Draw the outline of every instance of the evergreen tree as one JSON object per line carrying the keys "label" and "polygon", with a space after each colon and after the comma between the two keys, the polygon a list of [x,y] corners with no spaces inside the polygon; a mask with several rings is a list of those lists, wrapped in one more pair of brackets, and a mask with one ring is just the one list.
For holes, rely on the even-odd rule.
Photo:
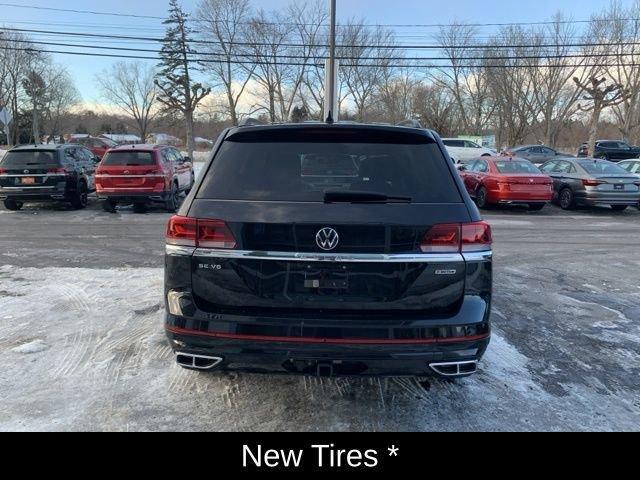
{"label": "evergreen tree", "polygon": [[191,158],[195,149],[194,134],[194,114],[199,103],[210,93],[211,89],[205,87],[200,83],[192,83],[190,64],[190,55],[194,53],[190,45],[190,36],[192,32],[188,25],[189,16],[182,8],[177,0],[170,0],[169,17],[163,23],[167,28],[160,55],[162,62],[159,66],[160,70],[155,82],[159,90],[158,100],[165,108],[168,113],[181,113],[185,117],[187,136],[187,149]]}

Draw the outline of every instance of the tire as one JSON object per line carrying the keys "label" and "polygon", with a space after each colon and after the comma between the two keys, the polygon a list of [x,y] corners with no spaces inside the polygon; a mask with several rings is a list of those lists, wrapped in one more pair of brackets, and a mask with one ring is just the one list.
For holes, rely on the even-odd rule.
{"label": "tire", "polygon": [[133,205],[133,209],[134,213],[138,214],[142,214],[147,213],[148,209],[148,207],[146,203],[134,203]]}
{"label": "tire", "polygon": [[185,194],[188,195],[190,194],[195,184],[195,176],[192,174],[191,182],[189,188],[185,190]]}
{"label": "tire", "polygon": [[85,209],[88,205],[88,190],[87,186],[83,181],[79,185],[77,190],[70,200],[71,205],[74,209],[79,210]]}
{"label": "tire", "polygon": [[476,203],[479,209],[486,209],[488,208],[487,197],[487,191],[485,187],[480,187],[477,192],[476,195]]}
{"label": "tire", "polygon": [[179,197],[180,193],[178,187],[175,183],[172,183],[172,188],[169,197],[166,202],[166,210],[171,213],[175,213],[179,206]]}
{"label": "tire", "polygon": [[106,200],[102,202],[102,206],[105,212],[110,213],[116,213],[116,208],[117,204],[111,200]]}
{"label": "tire", "polygon": [[613,211],[618,212],[622,212],[627,210],[628,206],[624,205],[612,205],[611,207]]}
{"label": "tire", "polygon": [[530,204],[528,207],[529,211],[537,212],[541,211],[545,208],[546,204]]}
{"label": "tire", "polygon": [[21,210],[24,204],[21,202],[13,200],[4,200],[4,205],[7,210],[13,211],[17,211]]}
{"label": "tire", "polygon": [[559,195],[558,200],[560,207],[564,210],[572,210],[575,206],[575,200],[573,192],[570,188],[565,188],[560,191]]}

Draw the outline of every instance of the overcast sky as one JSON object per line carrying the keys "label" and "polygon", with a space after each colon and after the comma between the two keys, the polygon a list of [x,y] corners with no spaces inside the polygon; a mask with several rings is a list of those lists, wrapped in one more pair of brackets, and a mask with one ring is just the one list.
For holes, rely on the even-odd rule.
{"label": "overcast sky", "polygon": [[[509,0],[452,0],[448,1],[420,0],[338,0],[339,19],[346,19],[354,17],[362,18],[371,23],[390,24],[416,24],[450,23],[456,20],[478,23],[531,22],[547,20],[559,10],[576,20],[588,19],[591,14],[607,7],[610,0],[539,0],[531,1]],[[84,0],[33,1],[13,0],[14,7],[0,2],[0,24],[17,28],[70,31],[86,31],[124,35],[147,36],[161,36],[163,31],[160,20],[119,17],[63,12],[41,11],[17,6],[38,6],[65,9],[75,9],[143,15],[162,16],[166,14],[168,0],[112,0],[108,1]],[[99,100],[94,81],[94,76],[115,61],[111,59],[56,55],[56,61],[67,65],[85,102],[90,103]],[[436,30],[403,28],[398,30],[399,35],[408,35],[399,40],[408,43],[433,43],[423,35]],[[254,6],[268,10],[281,8],[292,0],[253,0]],[[184,0],[183,5],[190,11],[196,8],[198,0]],[[56,41],[54,36],[39,34],[31,37],[43,41]],[[493,27],[482,28],[483,35],[493,32]],[[421,39],[409,38],[412,33],[422,35]],[[58,37],[57,42],[66,42]],[[631,4],[629,0],[623,4]],[[150,48],[148,44],[142,48]]]}

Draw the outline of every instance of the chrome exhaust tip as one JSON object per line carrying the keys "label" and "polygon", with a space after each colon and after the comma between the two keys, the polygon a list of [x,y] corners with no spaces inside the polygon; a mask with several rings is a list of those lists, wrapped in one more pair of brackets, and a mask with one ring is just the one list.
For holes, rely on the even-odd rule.
{"label": "chrome exhaust tip", "polygon": [[462,362],[433,363],[429,365],[434,372],[441,376],[450,378],[470,376],[476,373],[478,369],[478,361],[466,361]]}
{"label": "chrome exhaust tip", "polygon": [[191,369],[207,371],[212,370],[219,366],[223,361],[224,359],[220,357],[214,357],[184,353],[177,352],[176,355],[176,363],[182,367]]}

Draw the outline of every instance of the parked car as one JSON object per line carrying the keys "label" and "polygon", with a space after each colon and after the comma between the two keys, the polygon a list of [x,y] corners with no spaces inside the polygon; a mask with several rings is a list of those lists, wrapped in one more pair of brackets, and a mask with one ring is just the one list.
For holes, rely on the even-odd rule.
{"label": "parked car", "polygon": [[640,148],[631,146],[624,141],[598,140],[595,145],[595,149],[592,155],[589,151],[588,144],[583,144],[580,149],[578,156],[581,157],[587,157],[591,156],[595,158],[603,159],[616,162],[622,160],[640,158]]}
{"label": "parked car", "polygon": [[152,203],[162,203],[168,211],[175,212],[179,205],[182,192],[189,193],[195,182],[195,176],[192,163],[173,147],[148,145],[135,145],[131,146],[121,146],[108,151],[99,166],[96,177],[97,194],[107,212],[114,212],[118,204],[133,204],[136,211],[144,211]]}
{"label": "parked car", "polygon": [[77,139],[77,143],[82,145],[89,149],[94,155],[100,159],[102,159],[108,150],[117,147],[118,143],[115,142],[106,138],[86,137],[86,138]]}
{"label": "parked car", "polygon": [[166,331],[179,366],[199,370],[231,369],[325,376],[375,375],[380,376],[437,374],[453,378],[473,374],[489,343],[492,284],[492,230],[481,219],[436,133],[415,128],[340,123],[336,124],[299,124],[237,127],[224,131],[194,192],[168,224],[166,239]]}
{"label": "parked car", "polygon": [[554,198],[564,210],[571,209],[578,205],[594,206],[599,205],[609,205],[616,211],[624,211],[629,206],[637,205],[640,201],[640,179],[613,162],[597,159],[560,159],[546,163],[541,167],[541,171],[551,176],[554,183]]}
{"label": "parked car", "polygon": [[501,157],[479,159],[462,169],[460,173],[467,191],[481,209],[494,205],[527,205],[531,211],[540,211],[553,199],[552,179],[547,175],[542,174],[536,166],[527,160]]}
{"label": "parked car", "polygon": [[618,165],[629,173],[640,176],[640,159],[636,159],[638,160],[629,160],[621,161]]}
{"label": "parked car", "polygon": [[69,202],[75,209],[84,209],[88,203],[88,195],[95,190],[95,169],[99,160],[87,149],[79,145],[28,145],[14,148],[7,152],[0,161],[0,198],[8,210],[20,210],[26,202]]}
{"label": "parked car", "polygon": [[491,150],[480,146],[473,142],[468,140],[448,138],[449,139],[441,139],[454,163],[464,164],[481,157],[486,156],[492,156],[496,153]]}
{"label": "parked car", "polygon": [[540,165],[558,157],[564,157],[568,156],[548,147],[540,145],[531,145],[527,146],[524,146],[508,149],[502,154],[505,156],[516,157],[525,159],[537,165]]}

